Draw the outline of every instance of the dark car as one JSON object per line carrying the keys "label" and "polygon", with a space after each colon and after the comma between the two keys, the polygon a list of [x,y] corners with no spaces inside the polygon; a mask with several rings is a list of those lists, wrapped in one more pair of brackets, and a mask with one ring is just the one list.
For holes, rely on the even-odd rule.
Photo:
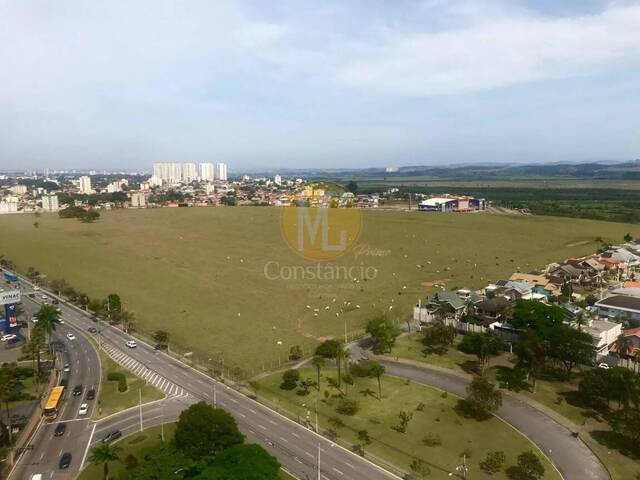
{"label": "dark car", "polygon": [[54,436],[58,437],[64,435],[64,434],[66,430],[66,424],[64,423],[58,423],[56,427],[54,432]]}
{"label": "dark car", "polygon": [[59,300],[54,298],[52,301],[52,304],[56,305],[59,304]]}
{"label": "dark car", "polygon": [[35,293],[30,293],[29,292],[28,297],[33,298],[35,298]]}
{"label": "dark car", "polygon": [[106,435],[102,440],[104,443],[111,442],[121,437],[122,437],[122,432],[119,430],[114,430]]}
{"label": "dark car", "polygon": [[87,392],[86,399],[87,400],[94,400],[95,398],[95,389],[91,389]]}
{"label": "dark car", "polygon": [[69,467],[71,463],[72,457],[71,453],[67,452],[61,456],[59,464],[59,468],[61,469],[65,469]]}
{"label": "dark car", "polygon": [[60,386],[67,387],[68,383],[68,379],[66,378],[62,378],[60,381]]}
{"label": "dark car", "polygon": [[96,333],[97,331],[98,330],[94,327],[89,327],[88,330],[88,332],[92,333]]}
{"label": "dark car", "polygon": [[78,396],[82,394],[83,390],[83,386],[81,385],[76,385],[73,390],[72,392],[73,396]]}

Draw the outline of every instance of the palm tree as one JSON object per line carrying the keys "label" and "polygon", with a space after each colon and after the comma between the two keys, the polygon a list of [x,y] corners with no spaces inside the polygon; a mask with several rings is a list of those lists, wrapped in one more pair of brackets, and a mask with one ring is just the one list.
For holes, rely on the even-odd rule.
{"label": "palm tree", "polygon": [[43,329],[47,336],[47,342],[49,347],[49,351],[51,354],[51,345],[52,333],[56,328],[59,323],[59,318],[55,306],[51,305],[43,305],[40,309],[35,315],[38,320],[38,327]]}
{"label": "palm tree", "polygon": [[169,334],[167,331],[163,330],[157,330],[154,334],[154,340],[155,340],[157,344],[157,348],[162,350],[166,348],[168,348],[169,340]]}
{"label": "palm tree", "polygon": [[380,401],[382,397],[381,386],[381,377],[385,372],[385,367],[381,364],[377,362],[372,362],[369,372],[370,376],[376,376],[378,383],[378,388],[379,394],[378,398]]}
{"label": "palm tree", "polygon": [[317,373],[317,379],[318,391],[320,391],[320,375],[321,369],[325,364],[325,359],[321,356],[318,355],[314,356],[312,360],[312,364],[316,367]]}
{"label": "palm tree", "polygon": [[97,465],[103,463],[104,480],[109,480],[109,470],[108,463],[119,460],[120,447],[111,444],[106,442],[100,444],[92,449],[89,459],[90,462]]}
{"label": "palm tree", "polygon": [[45,333],[43,327],[36,326],[31,333],[31,337],[27,345],[27,349],[32,356],[36,362],[36,374],[39,378],[41,371],[41,350],[45,343]]}
{"label": "palm tree", "polygon": [[12,443],[12,433],[11,418],[9,408],[9,403],[15,391],[16,385],[16,378],[15,380],[13,369],[7,369],[3,376],[2,381],[0,381],[0,401],[4,402],[5,406],[7,419],[8,423],[9,441],[10,446]]}
{"label": "palm tree", "polygon": [[124,310],[126,311],[121,311],[119,316],[123,327],[123,332],[128,333],[135,330],[135,314],[132,312]]}
{"label": "palm tree", "polygon": [[627,358],[627,366],[628,364],[628,356],[631,352],[633,348],[632,342],[631,342],[630,338],[626,336],[622,332],[617,338],[615,344],[617,352],[620,358]]}
{"label": "palm tree", "polygon": [[338,389],[340,389],[341,385],[341,370],[342,362],[345,357],[345,351],[341,346],[336,352],[335,357],[337,366],[338,374]]}

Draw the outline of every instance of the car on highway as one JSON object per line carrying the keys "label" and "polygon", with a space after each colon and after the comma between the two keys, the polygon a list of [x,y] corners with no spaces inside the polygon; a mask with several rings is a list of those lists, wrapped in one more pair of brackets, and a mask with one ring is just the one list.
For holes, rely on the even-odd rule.
{"label": "car on highway", "polygon": [[39,474],[34,474],[32,475],[30,480],[42,480],[42,474],[37,473]]}
{"label": "car on highway", "polygon": [[63,371],[66,372],[70,372],[70,364],[66,363],[65,365],[64,363]]}
{"label": "car on highway", "polygon": [[89,333],[97,333],[97,329],[94,327],[89,327],[88,330]]}
{"label": "car on highway", "polygon": [[131,340],[130,340],[126,342],[126,346],[129,348],[135,348],[137,347],[137,343],[135,341]]}
{"label": "car on highway", "polygon": [[65,387],[67,387],[68,383],[68,379],[66,378],[62,378],[60,381],[59,385]]}
{"label": "car on highway", "polygon": [[38,318],[35,316],[33,316],[31,320],[34,324],[38,322]]}
{"label": "car on highway", "polygon": [[43,295],[45,294],[41,295],[41,299],[44,301],[47,301],[48,299],[47,295]]}
{"label": "car on highway", "polygon": [[80,384],[75,386],[72,392],[73,396],[79,396],[82,394],[83,390],[83,386]]}
{"label": "car on highway", "polygon": [[603,362],[598,365],[598,369],[599,368],[607,370],[611,368],[608,364]]}
{"label": "car on highway", "polygon": [[94,400],[95,398],[95,389],[89,389],[86,396],[86,400]]}
{"label": "car on highway", "polygon": [[6,334],[1,337],[0,336],[0,341],[4,342],[10,340],[17,338],[18,337],[14,334]]}
{"label": "car on highway", "polygon": [[66,424],[64,423],[58,423],[54,431],[54,436],[56,437],[63,436],[66,430]]}
{"label": "car on highway", "polygon": [[74,334],[73,333],[69,333],[66,335],[67,339],[71,340],[75,340],[76,338]]}
{"label": "car on highway", "polygon": [[52,301],[52,304],[57,305],[59,304],[59,300],[54,298]]}
{"label": "car on highway", "polygon": [[28,296],[30,298],[35,298],[35,293],[29,293]]}
{"label": "car on highway", "polygon": [[35,285],[34,284],[33,289],[34,291],[38,291],[40,290],[39,286]]}
{"label": "car on highway", "polygon": [[102,442],[107,443],[115,440],[121,437],[122,437],[122,432],[119,430],[115,430],[110,432],[102,439]]}
{"label": "car on highway", "polygon": [[79,413],[77,414],[82,416],[87,414],[88,412],[88,405],[87,403],[83,403],[80,407],[78,412]]}
{"label": "car on highway", "polygon": [[63,453],[60,459],[59,466],[60,469],[68,469],[71,463],[72,457],[71,453],[67,452]]}

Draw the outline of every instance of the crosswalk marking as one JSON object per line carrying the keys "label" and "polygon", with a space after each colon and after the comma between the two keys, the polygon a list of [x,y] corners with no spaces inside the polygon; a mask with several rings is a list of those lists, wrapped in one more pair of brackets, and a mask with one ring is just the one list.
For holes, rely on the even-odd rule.
{"label": "crosswalk marking", "polygon": [[184,396],[188,396],[184,389],[157,373],[149,369],[148,367],[119,349],[107,344],[103,344],[104,351],[115,361],[122,366],[130,371],[137,376],[165,393],[169,397]]}

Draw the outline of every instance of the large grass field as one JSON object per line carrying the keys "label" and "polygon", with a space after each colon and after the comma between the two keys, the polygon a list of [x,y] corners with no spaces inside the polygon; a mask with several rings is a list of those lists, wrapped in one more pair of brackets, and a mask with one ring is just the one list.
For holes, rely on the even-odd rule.
{"label": "large grass field", "polygon": [[[375,255],[350,253],[334,261],[333,265],[377,268],[376,278],[367,281],[266,279],[265,266],[269,261],[288,267],[315,265],[294,253],[282,238],[278,208],[239,207],[215,208],[128,210],[104,212],[96,224],[86,224],[52,215],[38,217],[39,228],[34,228],[34,215],[5,215],[0,217],[0,254],[14,261],[22,273],[32,266],[52,279],[61,278],[95,298],[114,292],[121,295],[126,309],[135,312],[139,330],[148,333],[164,328],[171,333],[171,349],[193,352],[194,359],[203,363],[223,357],[226,366],[241,365],[248,376],[285,360],[292,345],[301,345],[306,353],[323,337],[343,334],[345,328],[354,335],[373,312],[386,311],[402,320],[410,315],[412,305],[437,284],[445,284],[447,289],[457,286],[480,287],[518,270],[528,271],[554,261],[595,251],[597,237],[619,241],[627,231],[639,236],[640,227],[614,223],[544,217],[513,217],[484,214],[427,214],[419,212],[364,211],[359,244]],[[271,262],[269,275],[276,273]]]}
{"label": "large grass field", "polygon": [[[444,479],[461,463],[461,455],[466,453],[469,469],[469,478],[506,480],[507,476],[502,472],[490,476],[481,471],[479,464],[486,456],[489,451],[503,451],[507,457],[505,468],[515,464],[516,456],[526,450],[534,450],[544,462],[546,472],[544,479],[560,479],[552,466],[526,438],[496,417],[482,421],[466,418],[456,413],[455,409],[458,399],[451,395],[443,395],[440,391],[390,376],[384,376],[382,380],[382,400],[377,400],[378,390],[377,380],[368,378],[357,378],[354,386],[348,389],[347,397],[358,401],[360,409],[354,416],[340,415],[336,411],[339,400],[334,397],[338,390],[328,387],[327,378],[336,376],[335,369],[326,369],[322,371],[320,394],[313,386],[307,396],[299,396],[295,390],[289,391],[280,389],[281,374],[274,374],[263,378],[253,384],[259,396],[303,419],[310,412],[311,423],[315,421],[315,405],[317,399],[320,429],[334,429],[339,437],[352,444],[359,444],[358,432],[366,429],[372,441],[364,450],[383,460],[408,471],[411,463],[418,458],[428,465],[432,474],[427,478]],[[402,411],[412,414],[405,434],[392,429],[399,424],[398,415]],[[301,369],[301,379],[316,379],[316,369]],[[336,427],[335,419],[339,419],[344,425]],[[424,438],[430,436],[431,443],[425,444]],[[324,393],[325,389],[332,395],[327,399]],[[367,391],[373,392],[366,395],[361,394]]]}

